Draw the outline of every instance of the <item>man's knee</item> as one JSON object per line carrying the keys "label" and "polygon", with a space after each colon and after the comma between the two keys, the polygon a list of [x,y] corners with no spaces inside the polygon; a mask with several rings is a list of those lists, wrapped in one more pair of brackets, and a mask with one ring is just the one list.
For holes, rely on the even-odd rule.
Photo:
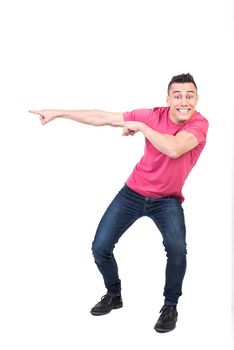
{"label": "man's knee", "polygon": [[106,260],[110,257],[111,253],[106,249],[105,245],[98,242],[94,241],[92,245],[92,251],[95,261],[96,262],[100,262]]}
{"label": "man's knee", "polygon": [[179,244],[178,241],[177,243],[171,244],[167,246],[165,246],[165,249],[167,253],[167,257],[172,260],[175,264],[179,265],[184,263],[186,259],[187,250],[186,248],[186,244],[184,243]]}

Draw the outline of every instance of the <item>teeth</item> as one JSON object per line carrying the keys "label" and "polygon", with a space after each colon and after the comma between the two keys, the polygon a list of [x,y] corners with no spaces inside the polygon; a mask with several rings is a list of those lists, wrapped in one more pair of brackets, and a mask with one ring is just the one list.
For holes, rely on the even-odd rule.
{"label": "teeth", "polygon": [[190,110],[187,109],[178,109],[179,112],[185,114]]}

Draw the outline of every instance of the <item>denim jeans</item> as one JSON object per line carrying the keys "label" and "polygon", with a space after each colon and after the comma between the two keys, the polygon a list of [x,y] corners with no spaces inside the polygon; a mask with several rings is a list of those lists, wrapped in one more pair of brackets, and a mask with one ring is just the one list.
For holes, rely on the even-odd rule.
{"label": "denim jeans", "polygon": [[95,262],[103,277],[108,294],[115,296],[121,294],[121,281],[118,274],[118,267],[113,252],[115,245],[124,232],[139,218],[146,216],[152,219],[161,233],[163,238],[163,243],[166,253],[167,258],[166,271],[166,278],[164,290],[165,304],[170,305],[176,305],[182,293],[182,284],[186,269],[186,243],[185,239],[186,233],[183,210],[179,199],[170,197],[158,198],[145,197],[133,191],[125,184],[107,209],[100,222],[92,246],[92,250]]}

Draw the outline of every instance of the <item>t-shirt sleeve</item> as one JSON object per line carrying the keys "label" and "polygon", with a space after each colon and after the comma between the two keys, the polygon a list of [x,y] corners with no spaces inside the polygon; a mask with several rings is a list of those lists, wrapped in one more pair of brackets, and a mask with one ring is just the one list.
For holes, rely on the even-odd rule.
{"label": "t-shirt sleeve", "polygon": [[137,109],[132,111],[123,113],[124,120],[127,121],[132,121],[147,122],[152,112],[152,109]]}
{"label": "t-shirt sleeve", "polygon": [[183,129],[184,131],[191,132],[197,139],[199,144],[205,142],[206,142],[206,137],[209,125],[208,121],[205,118],[201,120],[196,120],[192,123],[184,128]]}

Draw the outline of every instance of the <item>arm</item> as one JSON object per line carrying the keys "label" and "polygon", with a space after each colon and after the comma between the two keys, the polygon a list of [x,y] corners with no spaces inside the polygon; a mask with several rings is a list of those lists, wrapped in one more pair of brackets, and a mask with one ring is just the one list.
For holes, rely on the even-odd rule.
{"label": "arm", "polygon": [[174,159],[178,158],[178,157],[194,148],[198,145],[198,141],[196,137],[191,133],[186,131],[182,131],[175,135],[162,134],[152,129],[145,124],[140,122],[126,122],[122,123],[123,129],[123,136],[133,135],[134,133],[139,131],[143,133],[146,138],[151,142],[154,147],[164,154]]}
{"label": "arm", "polygon": [[43,110],[31,110],[28,112],[39,115],[40,117],[41,124],[45,125],[49,122],[59,117],[65,118],[67,119],[71,119],[78,122],[95,126],[102,126],[106,125],[113,126],[122,126],[122,124],[118,124],[123,122],[123,114],[116,112],[110,112],[99,110],[62,110],[47,109]]}

